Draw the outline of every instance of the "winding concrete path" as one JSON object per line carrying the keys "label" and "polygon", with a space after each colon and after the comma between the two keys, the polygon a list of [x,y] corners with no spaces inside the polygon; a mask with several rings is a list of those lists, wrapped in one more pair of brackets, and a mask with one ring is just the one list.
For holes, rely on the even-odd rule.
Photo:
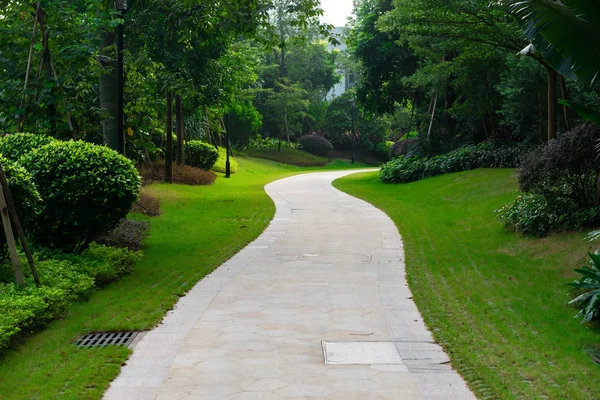
{"label": "winding concrete path", "polygon": [[104,399],[249,399],[264,400],[320,398],[345,400],[362,399],[475,399],[461,377],[451,368],[447,355],[434,342],[413,302],[405,280],[403,245],[395,225],[385,214],[367,203],[338,191],[331,186],[332,180],[357,171],[341,171],[301,175],[277,181],[266,186],[266,191],[274,200],[277,210],[274,220],[259,238],[196,285],[165,318],[159,326],[145,335],[135,347],[133,354],[105,395]]}

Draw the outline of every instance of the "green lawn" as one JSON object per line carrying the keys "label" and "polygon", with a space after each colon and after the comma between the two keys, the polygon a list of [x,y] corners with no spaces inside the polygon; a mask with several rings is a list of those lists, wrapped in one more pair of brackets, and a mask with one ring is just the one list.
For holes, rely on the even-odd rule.
{"label": "green lawn", "polygon": [[[28,337],[18,349],[5,352],[0,362],[0,399],[99,399],[111,380],[118,374],[121,364],[128,358],[129,350],[120,348],[79,349],[70,343],[79,335],[93,331],[130,330],[143,330],[152,328],[183,294],[199,280],[258,236],[268,224],[274,213],[274,205],[264,191],[264,185],[270,181],[308,170],[263,160],[237,158],[240,168],[230,180],[220,176],[212,186],[152,185],[148,189],[161,199],[162,216],[150,220],[152,228],[143,259],[135,268],[133,273],[93,294],[88,302],[73,305],[62,320],[53,322],[46,330]],[[343,161],[337,161],[323,168],[328,169],[348,168],[350,164]]]}
{"label": "green lawn", "polygon": [[327,157],[320,157],[304,151],[292,148],[283,148],[283,146],[279,152],[277,148],[265,148],[249,150],[248,152],[248,156],[258,158],[265,159],[291,165],[311,167],[320,166],[325,166],[329,161]]}
{"label": "green lawn", "polygon": [[397,225],[405,243],[408,280],[417,304],[437,340],[446,347],[455,365],[482,399],[600,399],[600,365],[593,363],[584,350],[600,347],[600,335],[573,318],[576,311],[566,304],[572,298],[567,283],[577,276],[571,271],[587,261],[586,252],[600,246],[583,241],[584,233],[566,233],[542,239],[523,238],[506,231],[498,224],[492,211],[512,200],[515,196],[516,184],[513,170],[497,169],[471,171],[432,178],[409,184],[387,185],[380,183],[376,173],[353,175],[335,181],[335,186],[373,204],[387,213]]}

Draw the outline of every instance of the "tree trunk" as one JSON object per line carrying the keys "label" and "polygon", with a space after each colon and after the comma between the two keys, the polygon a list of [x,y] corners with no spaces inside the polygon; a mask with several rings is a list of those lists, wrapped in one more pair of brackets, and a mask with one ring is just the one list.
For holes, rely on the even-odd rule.
{"label": "tree trunk", "polygon": [[[568,95],[567,94],[567,90],[565,82],[565,79],[563,75],[559,75],[559,82],[561,95],[561,99],[566,100],[567,100]],[[568,131],[570,128],[570,121],[569,110],[567,106],[563,105],[562,105],[565,131]]]}
{"label": "tree trunk", "polygon": [[29,247],[21,224],[18,217],[8,182],[1,165],[0,166],[0,185],[3,191],[5,198],[12,225],[17,233],[21,246],[25,254],[29,264],[36,286],[40,288],[41,283],[30,248]]}
{"label": "tree trunk", "polygon": [[166,132],[166,143],[165,166],[165,179],[164,179],[166,183],[173,183],[173,149],[172,126],[172,113],[173,109],[172,105],[173,99],[172,93],[170,89],[168,89],[167,92]]}
{"label": "tree trunk", "polygon": [[116,61],[110,51],[116,43],[116,37],[115,33],[102,30],[100,34],[102,42],[100,49],[99,61],[102,67],[103,72],[99,78],[99,94],[100,104],[104,117],[102,124],[103,136],[105,145],[114,150],[118,150],[117,102],[118,90],[116,76]]}
{"label": "tree trunk", "polygon": [[429,127],[427,135],[428,140],[429,139],[431,134],[433,124],[435,116],[436,109],[438,96],[437,90],[435,96],[433,103],[432,111],[431,114],[431,118]]}
{"label": "tree trunk", "polygon": [[547,66],[548,80],[548,142],[556,137],[557,126],[556,121],[556,105],[557,101],[556,88],[556,77],[557,73],[551,68]]}
{"label": "tree trunk", "polygon": [[16,280],[17,286],[25,286],[23,275],[14,237],[4,193],[0,184],[0,214],[11,259]]}
{"label": "tree trunk", "polygon": [[183,123],[182,106],[182,102],[181,95],[177,94],[176,97],[176,125],[177,147],[177,165],[183,165],[184,160],[183,159],[184,155],[183,154]]}

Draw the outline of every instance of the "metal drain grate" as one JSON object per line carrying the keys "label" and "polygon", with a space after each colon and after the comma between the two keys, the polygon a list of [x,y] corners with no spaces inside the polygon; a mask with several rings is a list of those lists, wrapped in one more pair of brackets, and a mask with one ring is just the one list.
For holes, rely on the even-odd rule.
{"label": "metal drain grate", "polygon": [[135,338],[138,334],[138,332],[110,332],[108,333],[94,333],[88,334],[78,339],[75,344],[80,347],[103,347],[108,345],[125,346],[129,345]]}

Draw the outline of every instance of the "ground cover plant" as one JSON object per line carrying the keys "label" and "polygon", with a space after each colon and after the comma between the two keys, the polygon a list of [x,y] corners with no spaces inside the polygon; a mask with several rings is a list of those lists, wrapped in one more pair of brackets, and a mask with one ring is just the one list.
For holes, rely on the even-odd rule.
{"label": "ground cover plant", "polygon": [[[20,289],[15,284],[10,263],[0,264],[0,352],[17,339],[23,339],[23,335],[40,329],[62,314],[72,301],[86,300],[94,288],[103,286],[119,278],[130,271],[140,255],[129,250],[94,244],[80,255],[66,254],[55,251],[46,251],[35,254],[36,266],[43,286],[35,287],[29,270],[24,270],[27,285]],[[28,262],[22,254],[22,266]]]}
{"label": "ground cover plant", "polygon": [[587,263],[587,250],[594,250],[600,243],[584,241],[585,234],[572,232],[553,235],[543,239],[521,237],[505,230],[495,222],[494,209],[514,198],[517,185],[513,169],[483,169],[436,177],[408,184],[386,185],[379,181],[376,173],[354,175],[335,181],[334,186],[371,203],[388,214],[398,227],[405,244],[407,276],[415,301],[437,340],[447,349],[455,366],[481,398],[509,399],[522,398],[582,399],[595,398],[600,391],[599,366],[592,361],[587,352],[598,350],[598,333],[573,318],[577,311],[567,304],[575,295],[567,284],[578,276],[573,269]]}

